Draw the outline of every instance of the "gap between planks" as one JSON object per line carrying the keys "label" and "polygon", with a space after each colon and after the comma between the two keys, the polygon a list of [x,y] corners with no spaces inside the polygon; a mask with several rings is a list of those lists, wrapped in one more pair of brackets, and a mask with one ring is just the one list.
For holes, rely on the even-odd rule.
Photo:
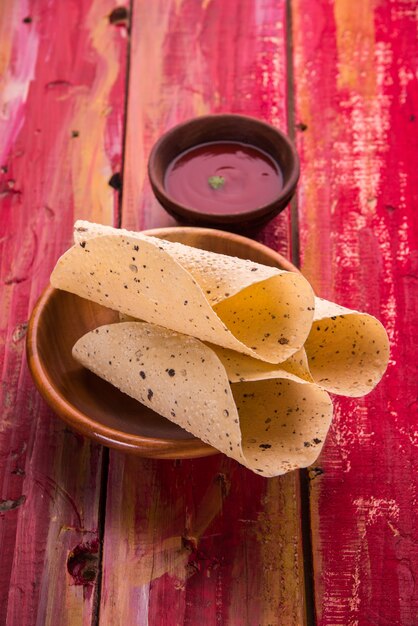
{"label": "gap between planks", "polygon": [[103,559],[104,541],[107,499],[107,491],[109,471],[109,448],[103,447],[102,457],[101,480],[98,513],[98,535],[99,547],[97,569],[97,576],[94,591],[94,595],[92,613],[92,626],[99,626],[100,620],[100,610],[103,574]]}
{"label": "gap between planks", "polygon": [[[302,552],[306,626],[315,626],[316,622],[315,597],[313,566],[313,552],[310,520],[311,516],[309,474],[307,469],[300,469],[299,474],[299,486]],[[286,40],[287,112],[288,134],[293,143],[296,143],[295,97],[294,93],[293,44],[292,0],[286,0],[286,17],[285,21],[286,27]],[[290,225],[291,261],[300,268],[300,246],[298,204],[296,193],[290,203]]]}
{"label": "gap between planks", "polygon": [[[91,622],[91,626],[100,626],[100,611],[102,595],[103,569],[103,559],[106,519],[107,496],[108,486],[110,454],[109,448],[103,447],[101,474],[100,494],[98,512],[98,529],[99,551],[97,567],[97,575],[95,587]],[[114,223],[117,228],[121,228],[122,218],[123,187],[125,158],[125,152],[127,129],[127,117],[131,62],[131,30],[134,0],[129,0],[128,9],[128,19],[127,28],[128,44],[126,48],[126,70],[124,92],[124,103],[123,124],[122,143],[121,176],[122,184],[117,195],[117,211],[114,217]]]}

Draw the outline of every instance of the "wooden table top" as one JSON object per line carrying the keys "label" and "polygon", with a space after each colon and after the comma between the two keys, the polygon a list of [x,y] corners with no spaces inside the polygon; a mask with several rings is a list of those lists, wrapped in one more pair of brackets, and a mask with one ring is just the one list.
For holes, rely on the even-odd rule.
{"label": "wooden table top", "polygon": [[[288,0],[133,0],[117,6],[113,0],[1,0],[0,5],[0,187],[1,298],[0,545],[0,623],[9,626],[147,625],[350,626],[418,625],[418,550],[417,493],[418,487],[417,362],[414,351],[418,328],[417,165],[418,132],[417,0]],[[72,432],[49,410],[33,386],[25,360],[26,323],[58,257],[70,244],[75,218],[139,229],[174,224],[152,196],[145,168],[151,146],[163,131],[190,117],[211,112],[243,113],[265,119],[290,133],[301,156],[302,174],[296,198],[288,209],[252,236],[299,263],[319,295],[376,315],[389,330],[392,357],[385,379],[369,396],[355,400],[335,398],[335,418],[320,459],[310,469],[273,479],[262,479],[222,455],[195,460],[165,461],[141,459],[104,448]]]}

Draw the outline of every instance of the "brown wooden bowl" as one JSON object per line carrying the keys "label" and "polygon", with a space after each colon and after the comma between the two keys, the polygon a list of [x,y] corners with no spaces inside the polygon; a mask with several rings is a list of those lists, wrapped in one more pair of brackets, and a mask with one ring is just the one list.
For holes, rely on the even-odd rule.
{"label": "brown wooden bowl", "polygon": [[[30,370],[38,390],[55,412],[75,430],[105,445],[146,457],[165,458],[190,458],[217,454],[216,450],[168,420],[121,392],[80,365],[72,356],[72,347],[79,338],[87,332],[101,325],[118,321],[118,313],[67,292],[55,289],[49,286],[41,296],[30,318],[27,337],[27,356]],[[173,227],[144,231],[150,235],[204,249],[247,259],[292,271],[299,270],[279,254],[263,245],[238,235],[210,229],[186,227]]]}
{"label": "brown wooden bowl", "polygon": [[[152,148],[148,163],[148,174],[154,194],[163,207],[180,222],[205,226],[226,226],[241,230],[260,225],[271,219],[287,206],[296,189],[300,171],[299,158],[295,148],[288,137],[278,129],[258,119],[246,116],[233,114],[218,114],[194,118],[176,126],[163,135]],[[221,141],[232,141],[247,144],[268,154],[278,166],[283,176],[283,187],[275,199],[268,204],[243,212],[220,215],[206,212],[197,206],[186,206],[178,202],[166,192],[164,181],[167,169],[174,159],[182,153],[199,145]]]}

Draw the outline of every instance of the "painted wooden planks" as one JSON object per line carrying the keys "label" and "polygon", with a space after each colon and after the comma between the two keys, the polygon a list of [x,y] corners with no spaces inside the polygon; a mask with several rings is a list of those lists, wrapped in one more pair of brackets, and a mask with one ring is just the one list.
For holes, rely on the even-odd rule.
{"label": "painted wooden planks", "polygon": [[[181,462],[141,460],[111,451],[104,548],[101,624],[220,624],[282,624],[298,626],[304,623],[303,574],[300,542],[298,476],[294,473],[279,479],[264,481],[222,456]],[[148,228],[172,222],[152,197],[146,175],[146,163],[151,146],[160,134],[176,123],[199,114],[229,111],[245,113],[263,118],[283,127],[286,119],[284,2],[220,2],[148,2],[137,0],[133,7],[132,43],[122,221],[127,228]],[[258,235],[282,252],[287,252],[288,214],[284,214]]]}
{"label": "painted wooden planks", "polygon": [[386,377],[378,389],[363,400],[337,400],[335,422],[318,465],[311,469],[312,523],[317,618],[320,626],[384,624],[408,626],[418,623],[418,595],[415,583],[418,562],[417,523],[417,371],[415,345],[417,333],[417,292],[418,234],[415,216],[418,182],[416,173],[418,88],[416,78],[417,56],[416,37],[417,17],[415,1],[366,2],[294,0],[292,5],[297,119],[300,131],[298,145],[303,161],[303,177],[299,196],[303,270],[322,296],[337,299],[349,307],[364,309],[381,318],[391,338],[391,360]]}
{"label": "painted wooden planks", "polygon": [[133,624],[193,624],[201,622],[210,625],[220,623],[303,624],[302,568],[298,530],[298,495],[293,474],[279,480],[266,481],[244,471],[236,463],[219,456],[191,461],[163,461],[141,460],[111,452],[104,551],[102,603],[99,623]]}
{"label": "painted wooden planks", "polygon": [[[82,217],[113,223],[116,208],[114,192],[107,184],[112,172],[120,169],[124,99],[126,37],[123,30],[110,23],[109,16],[115,5],[108,0],[72,0],[66,3],[4,0],[0,7],[0,81],[1,115],[0,119],[1,181],[1,262],[2,412],[0,430],[0,537],[2,560],[0,571],[0,623],[5,624],[90,624],[93,606],[93,580],[97,567],[98,505],[101,475],[101,448],[70,432],[46,407],[35,390],[28,374],[24,352],[26,323],[36,299],[47,283],[54,262],[71,241],[73,219]],[[68,566],[73,575],[67,570],[67,559],[71,550],[81,545]]]}
{"label": "painted wooden planks", "polygon": [[[253,0],[221,2],[216,0],[196,2],[179,1],[170,3],[160,0],[151,3],[135,0],[133,4],[133,16],[128,108],[128,132],[126,137],[123,218],[126,227],[140,229],[174,224],[174,220],[161,207],[153,196],[147,176],[147,160],[152,146],[161,134],[179,122],[198,115],[228,112],[255,116],[275,124],[279,128],[286,129],[286,73],[284,3],[262,2]],[[288,253],[288,219],[282,215],[257,234],[258,239],[285,255]]]}

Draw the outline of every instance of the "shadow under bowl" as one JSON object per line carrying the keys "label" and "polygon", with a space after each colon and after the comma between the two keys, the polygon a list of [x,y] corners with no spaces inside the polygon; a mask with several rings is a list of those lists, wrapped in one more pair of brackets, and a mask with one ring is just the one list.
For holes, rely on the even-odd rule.
{"label": "shadow under bowl", "polygon": [[[72,347],[81,336],[100,325],[119,322],[119,313],[95,303],[49,286],[41,296],[30,318],[27,337],[27,355],[29,367],[38,390],[55,412],[75,430],[106,446],[123,450],[140,456],[169,459],[201,457],[219,453],[215,449],[195,437],[172,422],[149,409],[81,366],[72,356]],[[145,231],[149,235],[228,255],[235,256],[292,271],[299,270],[279,254],[265,246],[239,235],[203,228],[172,227]]]}
{"label": "shadow under bowl", "polygon": [[[180,222],[205,226],[233,227],[242,230],[261,225],[270,220],[287,206],[295,191],[300,173],[299,157],[289,138],[276,128],[258,119],[246,116],[233,114],[219,114],[194,118],[176,126],[164,134],[154,145],[151,151],[148,163],[148,172],[151,185],[156,198],[166,210]],[[282,188],[274,200],[262,206],[256,206],[252,209],[236,212],[216,214],[208,212],[198,206],[185,206],[168,193],[165,184],[166,173],[169,167],[178,156],[191,149],[206,144],[215,142],[238,142],[262,151],[268,155],[278,167],[282,175],[283,181]]]}

